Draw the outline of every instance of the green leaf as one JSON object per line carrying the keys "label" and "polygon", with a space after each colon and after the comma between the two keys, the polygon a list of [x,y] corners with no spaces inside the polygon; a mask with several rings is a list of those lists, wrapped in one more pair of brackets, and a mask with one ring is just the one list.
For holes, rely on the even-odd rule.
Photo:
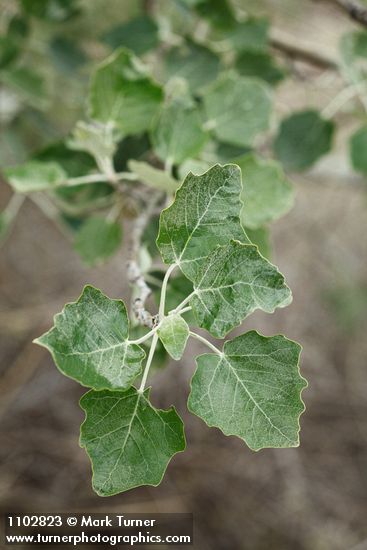
{"label": "green leaf", "polygon": [[364,126],[352,135],[350,142],[350,152],[352,164],[354,169],[362,174],[367,175],[367,157],[366,153],[367,149],[367,126]]}
{"label": "green leaf", "polygon": [[236,61],[235,67],[240,75],[248,77],[256,77],[262,79],[270,84],[275,85],[285,77],[285,72],[276,63],[273,57],[268,52],[248,51],[243,51]]}
{"label": "green leaf", "polygon": [[3,69],[12,63],[19,55],[21,50],[16,40],[11,36],[0,36],[0,68]]}
{"label": "green leaf", "polygon": [[184,352],[189,334],[189,327],[184,319],[179,315],[169,315],[163,319],[158,332],[159,337],[168,353],[169,353],[174,360],[180,360]]}
{"label": "green leaf", "polygon": [[199,14],[203,17],[209,20],[212,25],[220,29],[226,29],[233,26],[234,22],[235,22],[234,15],[231,5],[227,0],[201,0],[195,3],[195,7]]}
{"label": "green leaf", "polygon": [[71,137],[68,141],[67,144],[70,149],[87,152],[94,158],[99,159],[112,158],[115,152],[118,137],[111,126],[110,126],[93,121],[89,123],[82,121],[78,121],[74,129]]}
{"label": "green leaf", "polygon": [[31,70],[26,67],[20,67],[16,66],[7,69],[1,72],[1,81],[16,91],[17,95],[26,103],[39,110],[45,109],[48,105],[48,100],[45,82],[42,76]]}
{"label": "green leaf", "polygon": [[367,52],[367,31],[354,31],[343,34],[340,43],[341,65],[342,72],[346,79],[348,81],[353,85],[359,84],[358,90],[361,94],[366,92],[367,88],[366,84],[367,70],[366,64]]}
{"label": "green leaf", "polygon": [[133,387],[124,392],[91,391],[84,395],[79,403],[86,414],[86,419],[81,427],[80,445],[85,448],[91,460],[93,471],[93,489],[101,496],[110,496],[143,485],[159,485],[169,462],[175,454],[185,449],[185,440],[183,424],[174,407],[166,411],[154,408],[149,401],[149,389],[141,394]]}
{"label": "green leaf", "polygon": [[300,394],[308,383],[300,376],[298,363],[301,348],[298,344],[282,336],[264,337],[253,330],[225,343],[223,355],[206,354],[197,357],[197,369],[193,377],[188,404],[189,410],[201,418],[211,427],[217,427],[226,435],[234,435],[244,440],[249,447],[254,450],[270,447],[294,447],[299,445],[299,416],[305,410]]}
{"label": "green leaf", "polygon": [[54,189],[58,186],[64,183],[67,178],[66,172],[63,169],[58,163],[54,162],[29,161],[25,164],[7,169],[4,171],[9,183],[16,192],[23,193]]}
{"label": "green leaf", "polygon": [[127,389],[141,372],[141,364],[146,354],[141,347],[135,344],[130,344],[128,340],[129,327],[126,309],[123,301],[110,299],[99,290],[88,285],[84,289],[77,302],[67,304],[62,311],[54,317],[54,326],[46,333],[34,341],[49,350],[59,370],[67,376],[77,381],[82,385],[98,390],[107,389]]}
{"label": "green leaf", "polygon": [[245,230],[248,237],[251,242],[257,246],[261,255],[270,260],[271,258],[271,246],[269,230],[267,227],[260,227],[256,229],[250,229],[245,226]]}
{"label": "green leaf", "polygon": [[38,18],[45,19],[54,22],[63,22],[73,17],[79,13],[78,0],[21,0],[22,10],[27,13]]}
{"label": "green leaf", "polygon": [[61,71],[67,73],[72,73],[76,71],[87,62],[87,57],[83,50],[77,45],[77,43],[62,35],[54,37],[50,43],[50,52],[56,68]]}
{"label": "green leaf", "polygon": [[154,167],[148,163],[134,160],[128,160],[128,167],[132,172],[136,174],[141,182],[150,187],[164,191],[168,193],[172,193],[176,191],[177,187],[179,186],[179,182],[169,175],[169,173]]}
{"label": "green leaf", "polygon": [[161,212],[160,225],[157,244],[165,263],[171,264],[176,263],[190,280],[194,280],[197,276],[210,253],[219,245],[228,243],[231,238],[248,241],[240,222],[240,213],[242,206],[240,195],[242,187],[240,169],[234,165],[216,165],[199,177],[189,173],[176,193],[175,200],[171,206]]}
{"label": "green leaf", "polygon": [[182,163],[185,159],[196,156],[203,148],[207,139],[207,134],[203,131],[201,118],[197,107],[193,101],[185,96],[178,96],[176,95],[166,101],[156,122],[152,134],[153,146],[157,155],[164,161],[170,165]]}
{"label": "green leaf", "polygon": [[106,43],[114,49],[122,46],[132,50],[136,55],[141,55],[154,48],[158,45],[159,41],[158,36],[158,28],[155,22],[150,17],[143,15],[130,20],[125,23],[120,24],[112,28],[104,34],[103,39]]}
{"label": "green leaf", "polygon": [[91,117],[107,124],[114,125],[124,134],[138,134],[146,130],[150,127],[153,117],[157,114],[162,98],[162,90],[150,77],[145,66],[140,60],[127,50],[119,49],[99,66],[92,79],[89,100],[89,113]]}
{"label": "green leaf", "polygon": [[250,314],[258,308],[270,314],[278,307],[285,307],[292,301],[291,291],[284,282],[284,278],[277,268],[260,255],[256,246],[247,244],[243,244],[237,241],[231,241],[228,245],[217,247],[208,257],[194,283],[194,294],[190,301],[195,316],[199,325],[207,330],[215,337],[222,338],[230,331],[237,326]]}
{"label": "green leaf", "polygon": [[180,77],[186,80],[192,92],[195,93],[201,90],[205,86],[217,78],[220,67],[220,61],[217,55],[207,48],[188,40],[184,42],[181,46],[173,48],[169,51],[164,61],[164,72],[166,80],[172,77]]}
{"label": "green leaf", "polygon": [[244,183],[242,194],[242,198],[244,205],[241,216],[244,226],[256,229],[269,222],[278,219],[292,208],[294,201],[294,192],[293,187],[286,178],[280,165],[276,161],[262,159],[254,155],[247,155],[235,161],[241,169],[243,175]]}
{"label": "green leaf", "polygon": [[81,228],[77,233],[74,247],[86,264],[93,266],[104,261],[113,255],[118,249],[121,243],[122,237],[122,231],[120,223],[109,221],[102,217],[96,216],[92,216],[83,223]]}
{"label": "green leaf", "polygon": [[221,34],[217,34],[216,38],[228,41],[237,52],[252,52],[250,51],[259,52],[266,50],[268,43],[269,21],[267,18],[259,17],[260,18],[250,17],[245,21],[241,22],[234,22],[229,29],[225,29]]}
{"label": "green leaf", "polygon": [[239,77],[233,74],[229,74],[216,82],[207,89],[203,99],[204,107],[208,121],[206,126],[211,129],[218,140],[240,146],[250,146],[258,134],[268,128],[270,119],[271,107],[271,97],[270,90],[265,83],[253,78]]}
{"label": "green leaf", "polygon": [[276,155],[282,163],[285,168],[289,170],[303,170],[311,166],[322,156],[330,151],[334,129],[334,125],[332,121],[322,119],[318,111],[308,110],[295,113],[282,121],[277,135],[274,142],[274,150]]}

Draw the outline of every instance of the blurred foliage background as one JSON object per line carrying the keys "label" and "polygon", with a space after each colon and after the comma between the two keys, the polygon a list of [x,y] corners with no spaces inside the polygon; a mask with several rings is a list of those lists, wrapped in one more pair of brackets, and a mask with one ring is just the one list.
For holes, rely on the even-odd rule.
{"label": "blurred foliage background", "polygon": [[[193,365],[192,357],[201,347],[192,345],[180,363],[171,363],[165,372],[157,370],[153,401],[160,407],[175,402],[187,425],[188,449],[173,460],[161,487],[141,488],[104,501],[91,491],[88,459],[78,447],[78,429],[82,416],[76,401],[83,391],[56,371],[45,351],[30,342],[51,325],[52,316],[68,301],[74,300],[86,282],[94,284],[113,297],[127,296],[123,249],[105,266],[86,268],[55,225],[41,213],[30,200],[26,200],[0,253],[0,328],[1,332],[0,411],[1,424],[0,483],[1,511],[88,511],[92,512],[193,511],[195,518],[195,548],[242,549],[362,550],[367,547],[366,511],[367,507],[366,353],[367,289],[366,248],[366,148],[362,139],[358,146],[358,170],[350,154],[351,137],[366,124],[365,64],[367,57],[367,31],[352,20],[338,2],[327,0],[236,0],[232,4],[240,14],[267,18],[270,23],[270,53],[287,77],[276,79],[271,137],[277,134],[281,120],[300,110],[315,109],[332,118],[336,126],[331,150],[309,169],[301,172],[286,167],[296,190],[295,206],[288,215],[274,224],[271,235],[274,260],[286,276],[295,296],[292,306],[271,316],[256,312],[244,325],[268,335],[283,332],[303,344],[302,370],[310,385],[303,395],[308,409],[302,418],[300,449],[251,452],[241,442],[209,429],[186,411],[185,400]],[[149,41],[161,39],[149,27],[140,35],[135,28],[122,32],[120,26],[134,17],[149,14],[152,7],[149,1],[0,0],[0,166],[5,167],[19,164],[47,146],[65,138],[83,114],[91,69],[123,41],[149,62]],[[155,7],[161,33],[165,36],[165,19],[180,2],[157,0]],[[12,192],[4,180],[0,182],[0,206],[4,209]],[[258,145],[264,155],[273,156],[270,137]],[[213,2],[212,16],[224,22],[221,2]],[[182,10],[175,27],[184,33],[186,10]],[[194,8],[195,0],[183,2]]]}

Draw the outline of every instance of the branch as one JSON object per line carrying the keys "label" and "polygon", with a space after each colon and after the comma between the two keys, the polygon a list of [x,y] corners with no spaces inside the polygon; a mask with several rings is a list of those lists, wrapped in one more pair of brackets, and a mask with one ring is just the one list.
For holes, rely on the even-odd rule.
{"label": "branch", "polygon": [[323,69],[337,69],[337,63],[332,59],[321,52],[307,47],[299,43],[296,43],[294,37],[278,30],[273,31],[271,38],[271,46],[275,49],[284,53],[288,56],[292,58],[300,59],[312,65],[314,65]]}
{"label": "branch", "polygon": [[367,27],[367,8],[363,7],[357,2],[353,0],[335,0],[336,4],[342,8],[349,15],[351,19],[364,26]]}
{"label": "branch", "polygon": [[151,289],[146,282],[140,268],[138,260],[141,243],[141,239],[144,231],[154,211],[156,204],[161,197],[161,193],[157,193],[155,197],[151,198],[144,210],[135,219],[131,231],[128,247],[127,275],[130,284],[136,287],[138,294],[133,303],[132,309],[135,316],[139,323],[150,328],[154,327],[156,323],[156,319],[149,311],[145,309],[145,303],[151,293]]}

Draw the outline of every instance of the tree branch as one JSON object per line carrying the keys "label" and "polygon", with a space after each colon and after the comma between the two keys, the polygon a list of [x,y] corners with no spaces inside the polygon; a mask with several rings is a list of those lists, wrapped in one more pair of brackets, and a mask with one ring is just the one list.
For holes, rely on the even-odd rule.
{"label": "tree branch", "polygon": [[336,4],[342,8],[349,15],[351,19],[364,26],[367,27],[367,8],[363,7],[357,2],[353,0],[335,0]]}
{"label": "tree branch", "polygon": [[156,205],[162,194],[158,192],[155,196],[151,197],[145,208],[134,220],[130,235],[128,246],[127,274],[129,282],[138,290],[138,296],[134,299],[132,307],[135,316],[139,323],[150,328],[154,327],[156,322],[156,317],[152,315],[149,311],[145,309],[145,303],[151,293],[151,289],[146,282],[140,268],[138,259],[142,235],[154,211]]}

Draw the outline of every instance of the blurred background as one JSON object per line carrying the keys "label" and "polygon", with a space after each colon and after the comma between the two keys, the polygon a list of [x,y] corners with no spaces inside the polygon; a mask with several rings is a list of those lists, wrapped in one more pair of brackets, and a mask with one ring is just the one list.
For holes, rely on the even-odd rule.
{"label": "blurred background", "polygon": [[[255,328],[265,335],[283,333],[304,345],[301,368],[310,385],[302,394],[308,410],[301,418],[301,445],[298,449],[251,452],[239,439],[225,437],[186,411],[188,384],[194,369],[193,354],[203,349],[192,342],[183,359],[155,372],[153,403],[162,408],[174,403],[186,423],[187,450],[174,457],[159,488],[143,487],[106,499],[96,496],[91,489],[89,460],[78,444],[78,434],[83,415],[77,403],[84,390],[58,372],[47,351],[32,344],[32,339],[51,327],[53,315],[67,302],[75,300],[86,282],[96,285],[111,297],[128,296],[123,249],[105,265],[89,268],[83,264],[58,227],[27,198],[0,252],[0,421],[0,512],[194,512],[196,549],[367,550],[367,261],[367,180],[350,167],[348,139],[367,117],[342,98],[347,85],[339,68],[341,37],[360,28],[337,3],[331,0],[235,0],[236,9],[270,19],[271,52],[288,73],[274,90],[274,123],[294,111],[307,107],[326,108],[337,98],[336,131],[332,150],[307,172],[289,174],[297,192],[294,208],[271,227],[272,258],[286,277],[295,297],[291,306],[272,315],[257,312],[244,323],[244,329]],[[103,37],[117,24],[150,9],[148,1],[88,0],[55,2],[56,10],[37,15],[38,1],[27,3],[34,10],[27,23],[19,19],[12,49],[6,39],[4,22],[20,12],[16,0],[0,0],[1,48],[0,95],[1,129],[0,163],[3,167],[22,162],[49,144],[65,137],[82,115],[91,66],[112,51]],[[0,183],[0,208],[4,208],[12,193],[4,179]],[[162,17],[171,2],[158,2]],[[14,70],[8,63],[9,56],[17,59]]]}

